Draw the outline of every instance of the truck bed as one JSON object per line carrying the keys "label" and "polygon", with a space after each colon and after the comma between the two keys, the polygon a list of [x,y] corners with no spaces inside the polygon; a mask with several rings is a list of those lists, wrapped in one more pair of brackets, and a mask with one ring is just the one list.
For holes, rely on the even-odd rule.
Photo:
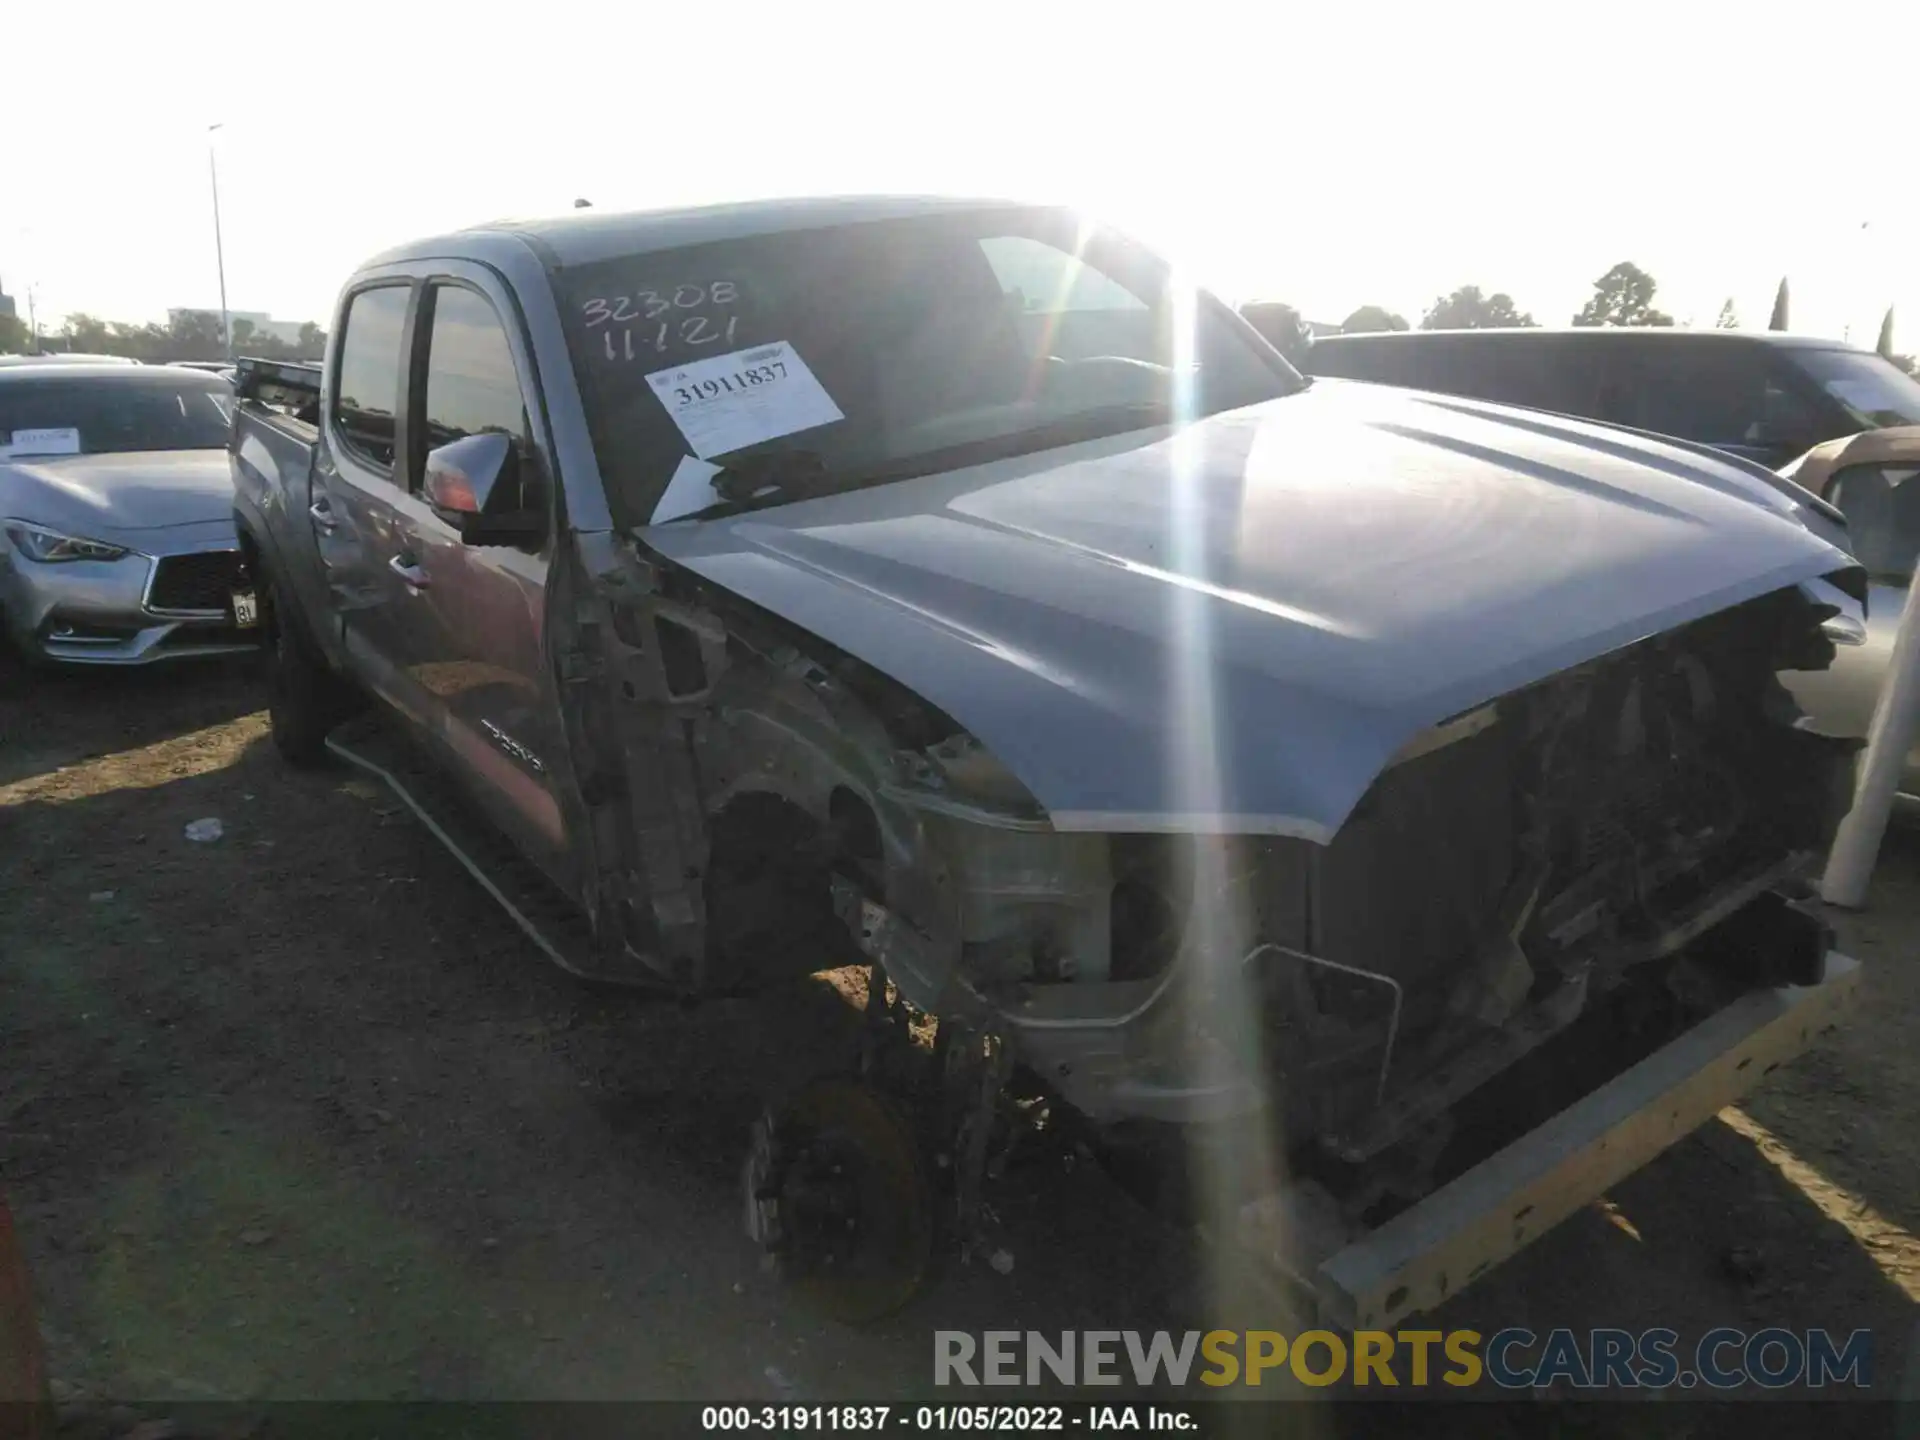
{"label": "truck bed", "polygon": [[243,521],[239,527],[250,561],[264,561],[266,570],[299,591],[312,573],[312,532],[306,513],[310,500],[310,479],[319,436],[320,366],[243,358],[238,364],[235,411],[230,441],[236,510]]}

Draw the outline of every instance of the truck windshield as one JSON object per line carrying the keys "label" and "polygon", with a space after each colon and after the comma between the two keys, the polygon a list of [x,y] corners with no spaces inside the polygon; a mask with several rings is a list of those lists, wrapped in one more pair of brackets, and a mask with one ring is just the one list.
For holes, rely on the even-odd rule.
{"label": "truck windshield", "polygon": [[1292,393],[1303,382],[1209,298],[1196,302],[1189,336],[1178,336],[1180,313],[1166,264],[1126,239],[1084,229],[1061,211],[987,211],[768,234],[569,267],[557,275],[556,290],[614,518],[624,528],[648,523],[669,480],[688,457],[762,476],[805,469],[811,494],[938,469],[1166,422],[1178,414],[1208,414]]}
{"label": "truck windshield", "polygon": [[220,378],[187,373],[157,377],[130,366],[126,375],[13,374],[0,383],[0,457],[21,458],[121,452],[226,448],[232,389]]}
{"label": "truck windshield", "polygon": [[1807,348],[1792,350],[1792,360],[1866,428],[1882,428],[1920,424],[1920,384],[1880,355],[1848,350]]}

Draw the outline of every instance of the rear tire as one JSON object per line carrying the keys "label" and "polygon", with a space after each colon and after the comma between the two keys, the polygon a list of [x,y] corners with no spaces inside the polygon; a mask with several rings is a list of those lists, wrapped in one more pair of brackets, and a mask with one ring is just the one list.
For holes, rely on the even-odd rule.
{"label": "rear tire", "polygon": [[280,606],[269,588],[265,610],[270,623],[266,660],[271,740],[288,763],[302,769],[316,768],[327,762],[326,735],[355,708],[356,698],[350,687],[330,669],[297,612]]}

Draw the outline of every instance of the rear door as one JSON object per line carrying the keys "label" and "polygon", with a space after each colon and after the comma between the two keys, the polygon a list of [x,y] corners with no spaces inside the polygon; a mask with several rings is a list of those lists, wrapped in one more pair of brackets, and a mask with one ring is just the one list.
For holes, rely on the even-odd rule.
{"label": "rear door", "polygon": [[391,703],[405,709],[406,689],[398,683],[396,618],[398,607],[408,599],[391,565],[404,544],[397,507],[406,481],[397,463],[401,442],[405,374],[416,283],[401,277],[364,282],[347,295],[340,321],[342,329],[324,399],[324,443],[318,447],[307,519],[330,598],[329,615],[363,682]]}
{"label": "rear door", "polygon": [[[411,707],[475,799],[536,863],[564,882],[569,844],[557,790],[562,765],[558,707],[545,657],[546,586],[557,517],[547,448],[535,435],[539,408],[533,368],[511,297],[493,274],[479,265],[440,263],[421,293],[415,331],[417,343],[406,423],[405,487],[396,502],[401,550],[394,570],[409,594],[397,611],[398,653]],[[524,485],[536,487],[547,517],[546,533],[536,542],[520,546],[464,543],[455,527],[435,514],[421,490],[427,456],[433,449],[468,435],[492,431],[511,437]]]}

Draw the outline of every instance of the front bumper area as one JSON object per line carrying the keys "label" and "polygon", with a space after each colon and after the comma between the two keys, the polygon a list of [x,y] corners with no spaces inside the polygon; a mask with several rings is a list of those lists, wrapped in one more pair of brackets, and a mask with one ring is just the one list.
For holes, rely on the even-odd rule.
{"label": "front bumper area", "polygon": [[256,631],[238,629],[226,608],[165,609],[150,604],[158,567],[164,558],[232,555],[238,562],[231,536],[170,549],[160,556],[133,552],[117,560],[39,564],[0,548],[0,614],[12,643],[32,660],[74,665],[137,666],[173,659],[248,652],[257,646]]}
{"label": "front bumper area", "polygon": [[1763,989],[1741,996],[1674,1040],[1384,1224],[1314,1263],[1270,1218],[1282,1212],[1257,1202],[1241,1213],[1239,1243],[1311,1291],[1325,1322],[1351,1329],[1381,1328],[1436,1306],[1626,1178],[1756,1087],[1765,1076],[1800,1054],[1840,1020],[1857,998],[1861,969],[1858,961],[1830,950],[1820,984]]}

